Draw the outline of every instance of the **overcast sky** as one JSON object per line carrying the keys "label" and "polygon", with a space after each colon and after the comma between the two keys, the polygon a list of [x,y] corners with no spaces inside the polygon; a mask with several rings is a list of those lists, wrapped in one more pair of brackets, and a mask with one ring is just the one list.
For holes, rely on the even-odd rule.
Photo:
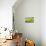
{"label": "overcast sky", "polygon": [[12,28],[12,7],[16,1],[17,0],[0,0],[0,28],[2,26],[3,27]]}

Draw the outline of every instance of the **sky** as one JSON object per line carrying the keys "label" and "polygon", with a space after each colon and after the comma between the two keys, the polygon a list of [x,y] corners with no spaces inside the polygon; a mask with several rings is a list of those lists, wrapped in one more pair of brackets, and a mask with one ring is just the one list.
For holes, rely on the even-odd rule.
{"label": "sky", "polygon": [[0,27],[8,27],[6,28],[12,29],[12,7],[16,1],[17,0],[0,0]]}

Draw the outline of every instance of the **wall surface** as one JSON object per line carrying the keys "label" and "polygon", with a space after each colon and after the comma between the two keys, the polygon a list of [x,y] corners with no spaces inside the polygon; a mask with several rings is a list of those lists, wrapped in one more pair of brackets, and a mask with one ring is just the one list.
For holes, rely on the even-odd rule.
{"label": "wall surface", "polygon": [[41,3],[41,34],[42,46],[46,46],[46,0],[42,0]]}
{"label": "wall surface", "polygon": [[[41,20],[40,22],[41,18],[41,0],[23,0],[16,8],[16,5],[14,5],[13,10],[14,17],[15,23],[14,21],[15,27],[18,31],[18,32],[22,32],[24,34],[24,38],[31,39],[35,41],[36,45],[37,46],[41,46]],[[27,17],[34,17],[34,23],[25,23],[24,18]]]}
{"label": "wall surface", "polygon": [[[37,46],[42,46],[46,46],[46,0],[40,0],[42,1],[38,0],[24,0],[26,1],[22,0],[19,0],[18,2],[20,1],[21,3],[16,3],[15,4],[13,7],[13,13],[15,17],[14,21],[15,19],[14,25],[15,23],[15,28],[19,31],[17,32],[22,32],[23,33],[25,38],[27,37],[28,39],[32,39],[36,42]],[[32,23],[25,23],[24,20],[25,17],[32,17],[33,15],[35,19],[33,20],[36,22]],[[21,2],[21,1],[22,1],[23,2]],[[40,45],[40,44],[41,44],[42,45]]]}

